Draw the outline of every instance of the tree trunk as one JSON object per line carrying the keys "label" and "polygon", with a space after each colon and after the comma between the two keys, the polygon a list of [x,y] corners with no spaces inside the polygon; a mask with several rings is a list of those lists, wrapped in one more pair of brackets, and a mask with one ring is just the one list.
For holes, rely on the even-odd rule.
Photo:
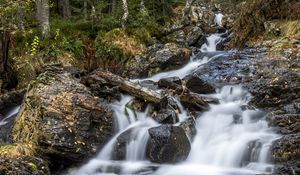
{"label": "tree trunk", "polygon": [[37,19],[40,23],[42,35],[47,38],[48,37],[50,36],[50,32],[49,15],[49,9],[50,11],[49,4],[49,0],[36,0],[36,17]]}
{"label": "tree trunk", "polygon": [[117,10],[117,0],[112,0],[112,11],[113,15],[115,15]]}
{"label": "tree trunk", "polygon": [[6,31],[0,31],[0,75],[2,75],[7,71],[8,57],[9,48],[10,38],[10,33]]}
{"label": "tree trunk", "polygon": [[128,93],[133,96],[149,102],[155,103],[159,103],[162,99],[162,95],[150,89],[143,87],[142,87],[138,84],[127,80],[117,75],[113,74],[110,72],[102,70],[97,70],[93,72],[93,74],[94,76],[102,78],[109,82],[111,84],[117,86],[119,86],[120,89]]}
{"label": "tree trunk", "polygon": [[84,8],[83,6],[84,10],[83,9],[84,13],[83,11],[84,15],[84,19],[87,20],[88,19],[87,8],[87,4],[88,6],[87,1],[84,1]]}
{"label": "tree trunk", "polygon": [[71,17],[70,3],[69,0],[57,0],[57,6],[59,14],[60,14],[66,19]]}
{"label": "tree trunk", "polygon": [[128,5],[127,0],[122,0],[123,4],[123,11],[124,11],[122,19],[122,26],[124,27],[128,19],[129,12],[128,9]]}

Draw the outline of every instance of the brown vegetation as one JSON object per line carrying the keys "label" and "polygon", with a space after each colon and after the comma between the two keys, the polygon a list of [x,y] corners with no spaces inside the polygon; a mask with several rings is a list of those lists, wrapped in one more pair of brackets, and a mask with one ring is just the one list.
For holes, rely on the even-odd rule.
{"label": "brown vegetation", "polygon": [[240,15],[236,21],[233,27],[232,31],[234,35],[231,42],[231,47],[236,47],[240,48],[244,47],[246,43],[249,39],[257,37],[265,31],[264,24],[267,20],[282,19],[300,19],[300,2],[297,0],[289,0],[285,1],[275,0],[247,0],[242,6],[240,10]]}

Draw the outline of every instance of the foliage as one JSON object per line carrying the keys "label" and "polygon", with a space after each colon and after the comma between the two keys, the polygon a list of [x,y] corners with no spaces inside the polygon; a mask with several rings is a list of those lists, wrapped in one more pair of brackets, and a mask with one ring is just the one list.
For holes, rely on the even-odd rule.
{"label": "foliage", "polygon": [[38,36],[34,36],[33,42],[31,44],[31,48],[30,53],[31,55],[35,55],[37,52],[37,51],[39,44],[39,37]]}
{"label": "foliage", "polygon": [[29,13],[32,9],[35,6],[33,5],[34,1],[32,0],[1,0],[0,3],[1,3],[0,8],[0,30],[6,30],[14,32],[24,27],[25,22],[29,20],[31,16],[31,13]]}

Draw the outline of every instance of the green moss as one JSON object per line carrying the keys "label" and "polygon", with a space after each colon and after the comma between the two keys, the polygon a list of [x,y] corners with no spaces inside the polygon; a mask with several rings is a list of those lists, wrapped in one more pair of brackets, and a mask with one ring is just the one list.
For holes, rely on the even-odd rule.
{"label": "green moss", "polygon": [[156,73],[160,71],[160,67],[157,67],[149,69],[148,74],[150,76],[151,76]]}

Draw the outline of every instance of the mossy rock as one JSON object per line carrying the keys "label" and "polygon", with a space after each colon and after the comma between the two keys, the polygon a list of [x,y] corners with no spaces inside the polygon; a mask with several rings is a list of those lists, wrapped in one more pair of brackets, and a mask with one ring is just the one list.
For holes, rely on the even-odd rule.
{"label": "mossy rock", "polygon": [[0,175],[50,175],[50,171],[47,162],[41,158],[37,156],[36,147],[30,144],[12,144],[10,145],[1,146],[0,149]]}
{"label": "mossy rock", "polygon": [[84,85],[79,83],[70,73],[66,72],[63,69],[57,68],[52,70],[48,70],[42,74],[36,79],[30,83],[29,87],[19,113],[14,124],[12,132],[12,137],[14,142],[20,142],[33,145],[37,147],[52,161],[60,162],[62,164],[70,164],[82,161],[92,155],[108,141],[114,132],[113,119],[113,114],[105,100],[91,95],[92,94]]}

